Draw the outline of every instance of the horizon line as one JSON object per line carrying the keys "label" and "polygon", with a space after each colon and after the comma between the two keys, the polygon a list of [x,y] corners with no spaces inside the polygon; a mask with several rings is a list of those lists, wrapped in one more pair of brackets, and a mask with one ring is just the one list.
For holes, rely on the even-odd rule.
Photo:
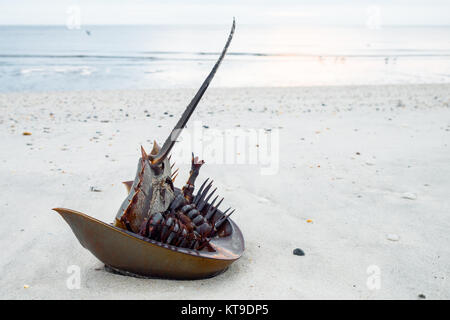
{"label": "horizon line", "polygon": [[[86,26],[177,26],[181,25],[204,26],[220,26],[229,25],[226,23],[138,23],[134,24],[130,23],[118,23],[92,24],[86,23],[88,24],[81,24],[80,29]],[[311,26],[318,27],[316,26],[325,27],[368,27],[364,24],[316,24],[290,23],[284,22],[286,23],[273,23],[269,24],[259,23],[255,23],[239,24],[242,26],[283,26]],[[450,27],[450,24],[382,24],[379,28],[388,27]],[[0,23],[0,27],[9,26],[41,27],[42,26],[66,27],[66,24],[25,24],[21,23],[13,24],[6,24]]]}

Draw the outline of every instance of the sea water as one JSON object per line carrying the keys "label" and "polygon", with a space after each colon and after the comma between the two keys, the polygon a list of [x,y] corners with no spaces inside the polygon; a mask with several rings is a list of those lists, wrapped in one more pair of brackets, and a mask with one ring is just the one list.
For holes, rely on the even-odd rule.
{"label": "sea water", "polygon": [[[79,29],[69,29],[65,26],[0,26],[0,92],[79,90],[174,88],[197,88],[211,69],[224,45],[228,35],[230,26],[222,25],[149,25],[135,26],[125,25],[121,26],[84,26]],[[351,85],[426,83],[450,83],[450,27],[383,27],[376,29],[361,27],[325,27],[237,25],[235,36],[222,66],[211,86],[222,87]]]}

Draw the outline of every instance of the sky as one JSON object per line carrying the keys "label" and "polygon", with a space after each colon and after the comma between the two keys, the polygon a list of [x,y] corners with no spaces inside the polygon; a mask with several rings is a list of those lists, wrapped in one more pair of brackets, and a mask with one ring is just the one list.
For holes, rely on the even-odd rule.
{"label": "sky", "polygon": [[80,0],[0,0],[0,25],[63,25],[75,14],[81,19],[81,23],[85,25],[118,24],[229,24],[233,16],[242,24],[267,24],[332,25],[362,25],[367,24],[368,19],[375,18],[384,25],[450,25],[450,1],[446,0],[380,0],[376,1],[356,0],[333,1],[329,0],[276,0],[272,1],[262,0],[196,0],[192,1],[170,0]]}

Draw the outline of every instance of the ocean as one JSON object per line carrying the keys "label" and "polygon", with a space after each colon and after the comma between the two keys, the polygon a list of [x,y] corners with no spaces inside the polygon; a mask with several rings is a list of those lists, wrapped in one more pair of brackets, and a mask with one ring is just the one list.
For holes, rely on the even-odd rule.
{"label": "ocean", "polygon": [[[174,88],[198,88],[215,62],[227,38],[230,26],[224,25],[155,25],[127,26],[83,26],[79,29],[70,30],[65,26],[0,26],[0,92],[54,91],[120,89]],[[450,27],[382,27],[378,29],[359,27],[252,26],[238,24],[234,38],[223,64],[212,83],[213,87],[296,86],[394,84],[418,83],[450,83]]]}

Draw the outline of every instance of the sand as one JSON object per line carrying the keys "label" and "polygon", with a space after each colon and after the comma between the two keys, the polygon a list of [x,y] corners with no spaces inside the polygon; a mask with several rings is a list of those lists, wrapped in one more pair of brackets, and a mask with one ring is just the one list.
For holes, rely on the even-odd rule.
{"label": "sand", "polygon": [[[193,116],[206,137],[215,130],[241,129],[245,132],[262,132],[280,142],[273,152],[279,164],[271,174],[263,174],[262,163],[219,163],[207,155],[199,179],[212,177],[227,205],[237,209],[233,218],[245,235],[246,247],[245,254],[224,273],[214,278],[194,281],[181,281],[131,278],[105,272],[101,262],[79,244],[68,225],[50,208],[65,207],[81,211],[106,222],[111,222],[126,193],[120,182],[134,178],[140,144],[150,151],[153,138],[161,143],[196,90],[111,91],[42,93],[9,93],[0,95],[0,132],[2,149],[0,159],[0,243],[0,298],[5,299],[267,299],[397,299],[450,299],[450,196],[450,107],[450,85],[398,85],[390,86],[276,88],[211,88]],[[173,155],[181,172],[175,184],[181,186],[185,181],[189,168],[189,155]],[[71,289],[67,285],[72,266],[80,267],[80,289]],[[303,249],[305,256],[293,255],[296,248]],[[249,144],[248,150],[262,147]],[[183,141],[174,150],[183,149]]]}

